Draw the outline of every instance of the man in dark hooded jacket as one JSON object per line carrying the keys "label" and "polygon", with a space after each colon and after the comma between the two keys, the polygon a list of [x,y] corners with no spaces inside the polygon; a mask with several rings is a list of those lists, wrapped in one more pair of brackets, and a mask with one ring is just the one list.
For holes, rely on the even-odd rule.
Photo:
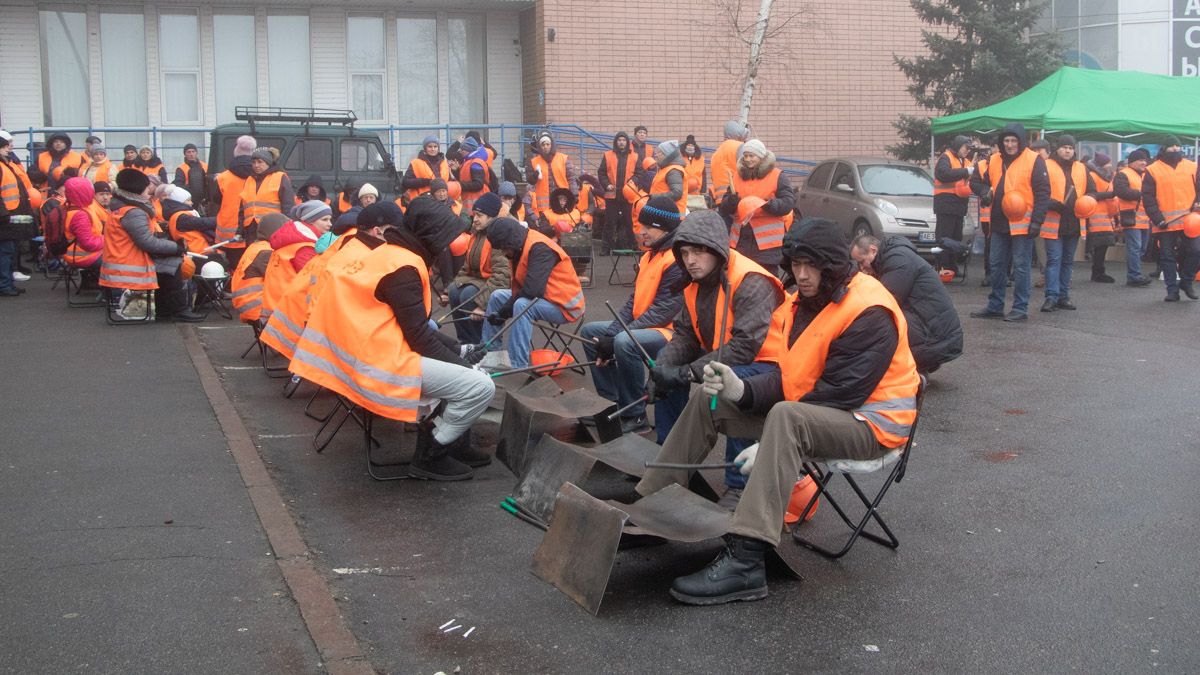
{"label": "man in dark hooded jacket", "polygon": [[1197,186],[1200,176],[1196,163],[1183,157],[1179,140],[1172,136],[1164,142],[1155,161],[1148,165],[1142,181],[1142,202],[1159,245],[1158,265],[1162,272],[1167,294],[1164,301],[1178,302],[1181,289],[1190,299],[1200,299],[1194,287],[1194,280],[1200,256],[1196,249],[1200,238],[1190,238],[1183,234],[1183,216],[1200,208],[1200,191]]}
{"label": "man in dark hooded jacket", "polygon": [[910,240],[902,236],[894,236],[881,240],[869,235],[862,235],[854,240],[850,250],[851,257],[858,263],[860,271],[877,278],[896,300],[907,319],[909,344],[919,371],[923,373],[934,372],[943,364],[961,356],[963,349],[963,334],[960,322],[952,301],[937,273],[919,254]]}
{"label": "man in dark hooded jacket", "polygon": [[624,131],[619,131],[614,137],[611,150],[605,152],[597,168],[597,177],[606,202],[605,218],[602,229],[598,227],[594,237],[604,241],[612,248],[633,249],[633,235],[630,203],[623,193],[623,187],[634,174],[640,171],[635,154],[631,152],[629,137]]}
{"label": "man in dark hooded jacket", "polygon": [[[670,594],[683,603],[707,605],[766,598],[765,550],[779,543],[785,509],[804,460],[878,460],[904,445],[916,416],[915,400],[920,381],[905,339],[905,318],[888,292],[873,278],[856,272],[839,226],[825,219],[806,218],[789,230],[783,247],[787,269],[797,282],[797,294],[779,311],[778,338],[784,343],[778,368],[752,377],[740,377],[726,364],[714,361],[704,368],[703,395],[692,398],[656,461],[675,463],[701,462],[721,433],[762,439],[736,458],[750,478],[731,521],[725,549],[705,570],[675,579]],[[673,483],[688,484],[689,471],[649,468],[635,490],[645,497]],[[708,408],[711,395],[719,397],[714,411]]]}
{"label": "man in dark hooded jacket", "polygon": [[[1033,241],[1039,234],[1050,202],[1050,185],[1045,160],[1027,147],[1025,127],[1017,123],[1010,123],[999,134],[1000,151],[991,155],[987,172],[989,184],[984,191],[984,200],[991,202],[991,252],[992,288],[986,308],[970,313],[973,318],[996,318],[1011,322],[1027,321]],[[1011,254],[1014,281],[1012,309],[1006,316],[1004,309],[1008,278],[1008,261]],[[1013,202],[1019,202],[1023,213],[1011,222],[1003,207],[1006,195],[1015,194]]]}
{"label": "man in dark hooded jacket", "polygon": [[[771,353],[764,354],[773,312],[784,298],[782,283],[759,264],[729,248],[728,230],[723,219],[716,211],[702,210],[688,215],[677,230],[673,247],[677,263],[687,274],[681,292],[685,299],[680,317],[675,321],[673,338],[660,353],[651,372],[657,395],[663,398],[655,405],[655,425],[661,441],[666,439],[688,399],[691,384],[701,380],[704,366],[721,354],[721,361],[732,366],[741,376],[750,376],[775,369]],[[726,491],[721,505],[732,509],[745,483],[745,478],[733,468],[726,471]],[[743,438],[729,438],[725,454],[728,462],[752,442]],[[728,340],[719,339],[721,328],[725,323]],[[730,302],[725,302],[725,286],[730,288]],[[721,316],[728,310],[727,320]]]}

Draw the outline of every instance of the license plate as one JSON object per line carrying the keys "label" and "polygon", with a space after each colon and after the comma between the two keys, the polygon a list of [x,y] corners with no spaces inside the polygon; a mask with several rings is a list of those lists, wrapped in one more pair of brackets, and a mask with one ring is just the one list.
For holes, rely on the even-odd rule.
{"label": "license plate", "polygon": [[925,243],[931,243],[935,241],[935,232],[919,232],[918,235],[918,241]]}

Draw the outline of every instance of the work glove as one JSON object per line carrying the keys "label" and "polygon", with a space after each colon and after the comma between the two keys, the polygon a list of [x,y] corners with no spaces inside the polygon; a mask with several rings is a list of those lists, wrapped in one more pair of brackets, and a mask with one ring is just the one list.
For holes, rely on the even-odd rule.
{"label": "work glove", "polygon": [[743,475],[749,475],[753,469],[759,447],[759,443],[755,443],[742,450],[735,458],[735,464],[737,464],[739,472]]}
{"label": "work glove", "polygon": [[515,298],[511,299],[497,311],[496,315],[506,320],[513,316],[515,303]]}
{"label": "work glove", "polygon": [[968,173],[968,176],[972,175],[975,171],[975,167],[976,168],[973,164],[970,164],[965,167]]}
{"label": "work glove", "polygon": [[665,395],[672,390],[687,387],[693,380],[691,369],[689,365],[669,366],[656,366],[649,372],[658,392]]}
{"label": "work glove", "polygon": [[611,336],[601,336],[595,338],[596,346],[596,358],[601,361],[610,361],[614,356],[614,349],[615,337]]}
{"label": "work glove", "polygon": [[1154,225],[1155,229],[1160,230],[1164,230],[1167,228],[1167,224],[1164,220],[1164,222],[1157,223]]}
{"label": "work glove", "polygon": [[483,343],[475,345],[463,345],[461,349],[461,358],[469,365],[473,366],[481,362],[488,352],[487,348]]}
{"label": "work glove", "polygon": [[1031,237],[1037,237],[1040,233],[1042,225],[1041,223],[1030,222],[1028,229],[1028,235]]}
{"label": "work glove", "polygon": [[729,402],[736,403],[742,398],[745,390],[745,384],[733,371],[731,367],[718,362],[712,362],[704,366],[702,386],[704,393],[710,396],[717,396]]}
{"label": "work glove", "polygon": [[988,187],[980,197],[980,201],[983,206],[987,207],[991,205],[994,195],[992,188]]}
{"label": "work glove", "polygon": [[495,326],[502,326],[506,322],[506,318],[497,313],[489,314],[486,318],[489,323]]}
{"label": "work glove", "polygon": [[732,215],[736,213],[740,198],[732,189],[726,193],[719,206],[718,211],[724,215]]}

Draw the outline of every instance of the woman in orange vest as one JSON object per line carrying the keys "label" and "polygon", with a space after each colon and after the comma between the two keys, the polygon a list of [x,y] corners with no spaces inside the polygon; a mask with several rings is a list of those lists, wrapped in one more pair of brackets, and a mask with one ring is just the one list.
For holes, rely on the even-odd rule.
{"label": "woman in orange vest", "polygon": [[[210,192],[211,208],[217,219],[216,239],[221,242],[229,241],[239,234],[241,206],[241,194],[247,180],[253,173],[251,155],[257,144],[253,137],[243,135],[236,140],[233,153],[225,171],[218,173],[213,180],[213,186]],[[236,267],[249,242],[254,240],[252,233],[242,231],[245,241],[232,243],[225,246],[224,251],[231,264]]]}
{"label": "woman in orange vest", "polygon": [[85,278],[98,280],[101,255],[104,248],[104,226],[107,219],[107,211],[95,201],[96,194],[94,185],[82,177],[69,178],[64,184],[63,189],[66,199],[67,214],[66,219],[67,235],[71,243],[63,258],[71,266],[84,270]]}
{"label": "woman in orange vest", "polygon": [[208,252],[204,250],[215,242],[216,217],[201,217],[194,207],[192,195],[186,190],[177,186],[170,186],[165,195],[160,201],[170,237],[176,241],[182,241],[190,252],[208,256],[208,260],[214,260],[228,270],[229,264],[221,251]]}
{"label": "woman in orange vest", "polygon": [[[646,418],[646,402],[635,403],[647,394],[647,373],[641,349],[654,359],[670,340],[672,323],[684,302],[679,290],[685,282],[685,271],[676,263],[673,248],[675,233],[681,218],[674,201],[662,196],[651,199],[641,213],[646,251],[640,259],[633,292],[618,312],[631,330],[632,336],[626,333],[617,320],[585,323],[580,332],[581,336],[595,342],[583,342],[587,358],[599,365],[592,369],[596,389],[600,396],[624,408],[621,419],[623,433],[642,433],[649,429]],[[665,429],[659,439],[665,439]]]}
{"label": "woman in orange vest", "polygon": [[741,146],[749,139],[750,131],[747,125],[737,120],[729,120],[724,126],[724,139],[711,156],[711,195],[713,204],[720,204],[724,199],[728,190],[732,188],[733,178],[738,169],[738,159]]}
{"label": "woman in orange vest", "polygon": [[157,176],[163,184],[168,182],[166,170],[161,159],[157,156],[152,148],[147,145],[142,145],[138,151],[137,168],[148,176]]}
{"label": "woman in orange vest", "polygon": [[294,192],[288,175],[277,166],[278,150],[271,147],[257,147],[251,155],[251,175],[245,181],[240,196],[240,207],[238,219],[238,232],[245,233],[254,228],[262,217],[270,213],[287,213],[292,209],[294,202]]}
{"label": "woman in orange vest", "polygon": [[405,199],[410,202],[418,196],[429,191],[432,181],[439,178],[447,183],[452,178],[450,168],[445,156],[441,153],[439,140],[433,135],[425,137],[422,143],[422,151],[410,163],[401,181],[401,186],[405,191]]}
{"label": "woman in orange vest", "polygon": [[117,301],[122,290],[156,290],[156,319],[195,322],[203,321],[205,317],[190,310],[180,273],[186,249],[184,245],[159,236],[161,232],[155,219],[153,208],[149,201],[151,186],[148,176],[135,169],[123,169],[116,176],[117,187],[109,206],[109,213],[104,228],[104,247],[101,260],[100,285],[110,289],[110,301]]}
{"label": "woman in orange vest", "polygon": [[1112,187],[1117,199],[1118,217],[1126,250],[1125,254],[1127,270],[1126,286],[1143,287],[1152,284],[1152,279],[1142,274],[1141,263],[1148,244],[1149,220],[1142,202],[1142,184],[1147,164],[1150,160],[1150,153],[1142,148],[1136,148],[1126,157],[1127,166],[1115,174]]}
{"label": "woman in orange vest", "polygon": [[730,246],[769,270],[776,270],[780,264],[782,240],[792,222],[796,196],[789,179],[776,165],[775,155],[758,139],[752,139],[742,144],[740,160],[732,182],[733,189],[727,192],[719,211],[728,218],[732,218],[741,200],[748,197],[759,197],[766,202],[745,225],[732,227]]}
{"label": "woman in orange vest", "polygon": [[470,368],[455,348],[449,347],[429,324],[432,301],[429,266],[436,251],[445,250],[458,233],[448,226],[446,211],[417,207],[417,213],[402,214],[395,204],[384,201],[363,210],[360,228],[382,230],[383,241],[363,258],[325,267],[323,285],[298,344],[290,366],[293,373],[339,394],[372,413],[403,422],[416,422],[421,399],[442,399],[446,406],[436,418],[425,418],[419,426],[416,454],[407,472],[414,478],[456,482],[473,476],[470,466],[490,463],[490,456],[471,447],[469,428],[485,412],[494,395],[495,387],[488,375]]}
{"label": "woman in orange vest", "polygon": [[1112,181],[1114,176],[1111,157],[1098,151],[1087,164],[1089,176],[1097,191],[1095,195],[1097,206],[1095,212],[1086,219],[1087,244],[1091,252],[1092,262],[1091,281],[1102,283],[1115,283],[1115,279],[1105,273],[1105,259],[1108,249],[1115,244],[1115,221],[1118,211],[1115,194],[1112,190]]}
{"label": "woman in orange vest", "polygon": [[708,190],[708,184],[706,172],[705,157],[703,152],[693,135],[689,134],[682,145],[681,152],[686,165],[686,172],[688,180],[687,191],[688,195],[697,194],[706,194]]}
{"label": "woman in orange vest", "polygon": [[502,206],[501,198],[489,192],[475,202],[472,225],[461,267],[447,290],[448,305],[455,308],[472,298],[473,309],[455,310],[453,318],[457,320],[454,324],[459,341],[468,344],[478,344],[482,339],[482,323],[487,305],[493,292],[510,287],[511,272],[508,261],[501,251],[493,249],[486,236],[487,227],[499,216]]}
{"label": "woman in orange vest", "polygon": [[677,140],[669,140],[661,143],[656,147],[653,157],[657,166],[657,170],[651,183],[649,191],[649,197],[665,196],[675,202],[679,213],[687,215],[687,169]]}
{"label": "woman in orange vest", "polygon": [[273,250],[268,239],[290,221],[279,212],[265,215],[258,227],[250,236],[253,237],[242,251],[231,276],[230,287],[232,294],[231,302],[239,320],[244,323],[261,325],[263,286],[264,279]]}
{"label": "woman in orange vest", "polygon": [[465,213],[471,213],[476,200],[485,193],[493,192],[499,186],[492,170],[488,150],[480,145],[474,138],[468,136],[461,142],[460,149],[462,163],[458,173],[458,179],[462,187],[462,200]]}
{"label": "woman in orange vest", "polygon": [[539,232],[526,228],[512,218],[500,218],[489,224],[487,238],[494,250],[501,250],[509,259],[513,268],[511,289],[493,291],[487,307],[488,318],[481,335],[486,346],[507,320],[520,315],[507,334],[508,359],[514,367],[530,366],[530,345],[532,321],[538,319],[555,325],[576,321],[584,314],[585,304],[583,291],[572,261],[559,245]]}
{"label": "woman in orange vest", "polygon": [[46,176],[46,183],[37,187],[48,187],[56,190],[65,182],[64,171],[70,168],[76,169],[76,175],[82,174],[87,161],[81,153],[72,150],[72,142],[69,136],[63,133],[53,133],[47,139],[47,149],[40,154],[37,159],[37,165],[40,172]]}
{"label": "woman in orange vest", "polygon": [[110,183],[115,176],[116,170],[113,163],[108,158],[106,148],[101,144],[94,144],[90,152],[90,161],[85,169],[80,175],[82,177],[93,183],[101,181]]}
{"label": "woman in orange vest", "polygon": [[575,196],[569,189],[561,188],[554,191],[551,196],[551,205],[550,209],[542,211],[534,228],[539,232],[556,241],[560,239],[561,235],[573,232],[575,228],[585,223],[584,215],[576,206],[577,201]]}
{"label": "woman in orange vest", "polygon": [[533,152],[526,162],[526,181],[532,188],[528,194],[530,198],[530,216],[536,218],[542,211],[550,209],[550,196],[554,190],[562,188],[570,189],[574,194],[578,187],[575,169],[568,155],[558,152],[554,138],[547,132],[543,132],[535,140],[531,147]]}
{"label": "woman in orange vest", "polygon": [[[803,462],[825,459],[876,460],[906,445],[917,416],[916,401],[920,380],[908,344],[906,319],[891,294],[876,280],[852,267],[846,240],[838,224],[829,220],[806,218],[789,231],[785,245],[786,265],[797,282],[797,293],[775,313],[780,345],[779,369],[752,377],[739,376],[725,363],[712,363],[704,369],[701,394],[693,396],[655,461],[674,463],[702,462],[720,433],[750,433],[761,440],[739,454],[740,473],[752,476],[732,517],[725,549],[705,570],[675,579],[670,594],[683,603],[709,605],[766,598],[765,553],[779,543],[785,509]],[[635,490],[647,496],[673,483],[688,484],[688,471],[648,469]],[[710,395],[718,398],[715,412],[710,410]]]}
{"label": "woman in orange vest", "polygon": [[[723,362],[733,366],[741,376],[773,371],[779,350],[770,331],[772,314],[783,299],[783,287],[778,278],[750,259],[729,248],[728,230],[722,217],[714,210],[702,210],[686,217],[676,231],[673,249],[677,264],[688,273],[682,290],[683,310],[674,324],[673,338],[659,354],[651,373],[657,394],[662,398],[655,406],[655,420],[658,433],[665,440],[687,401],[691,384],[700,381],[704,366],[715,358],[719,349]],[[746,480],[734,470],[726,470],[726,492],[721,503],[724,508],[732,508]],[[726,456],[729,461],[754,441],[743,438],[730,438],[726,445]]]}
{"label": "woman in orange vest", "polygon": [[1171,135],[1165,140],[1155,161],[1148,165],[1142,181],[1142,200],[1154,234],[1159,238],[1159,267],[1162,272],[1167,294],[1164,301],[1178,302],[1181,289],[1190,299],[1200,299],[1194,288],[1197,263],[1196,242],[1183,235],[1183,217],[1192,211],[1197,201],[1197,164],[1183,157],[1179,139]]}
{"label": "woman in orange vest", "polygon": [[332,211],[329,205],[313,199],[296,206],[292,213],[295,219],[280,228],[269,239],[273,252],[264,276],[262,316],[269,318],[277,302],[290,282],[317,253],[315,246],[318,239],[332,227]]}

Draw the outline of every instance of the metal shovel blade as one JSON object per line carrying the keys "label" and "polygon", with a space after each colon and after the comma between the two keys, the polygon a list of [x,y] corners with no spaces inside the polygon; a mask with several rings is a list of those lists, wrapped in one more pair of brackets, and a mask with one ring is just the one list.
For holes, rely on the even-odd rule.
{"label": "metal shovel blade", "polygon": [[566,483],[558,493],[549,528],[534,555],[531,570],[535,575],[554,586],[593,615],[598,613],[618,550],[622,529],[627,517],[623,511],[592,497],[572,483]]}
{"label": "metal shovel blade", "polygon": [[524,511],[544,524],[550,523],[558,493],[565,483],[583,484],[596,460],[582,453],[580,448],[549,435],[543,435],[535,448],[526,472],[518,481],[513,490],[513,498]]}

